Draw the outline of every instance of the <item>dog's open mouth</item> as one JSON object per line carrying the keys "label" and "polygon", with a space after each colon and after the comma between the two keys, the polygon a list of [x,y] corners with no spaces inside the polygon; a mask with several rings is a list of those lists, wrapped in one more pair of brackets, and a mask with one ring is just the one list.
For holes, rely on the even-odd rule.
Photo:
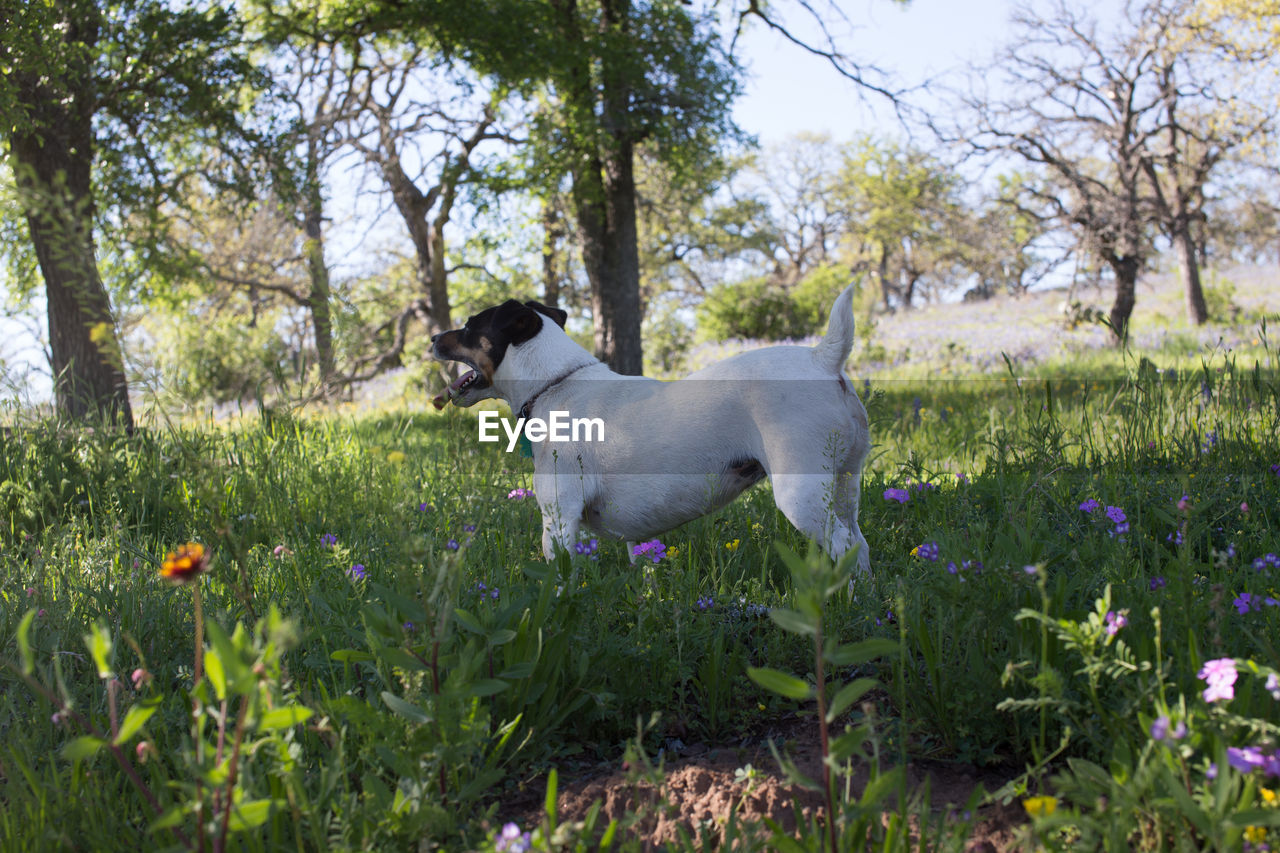
{"label": "dog's open mouth", "polygon": [[456,360],[471,368],[450,383],[445,392],[433,398],[433,404],[437,409],[441,409],[449,402],[454,400],[471,390],[481,390],[490,384],[481,371],[468,360],[460,358]]}

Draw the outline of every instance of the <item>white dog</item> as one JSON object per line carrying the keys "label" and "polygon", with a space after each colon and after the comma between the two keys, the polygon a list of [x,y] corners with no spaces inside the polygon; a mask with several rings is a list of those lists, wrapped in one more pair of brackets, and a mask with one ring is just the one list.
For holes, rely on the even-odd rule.
{"label": "white dog", "polygon": [[603,422],[603,430],[569,442],[544,441],[534,445],[534,489],[543,520],[543,553],[551,560],[557,549],[572,549],[582,522],[600,534],[633,542],[647,539],[723,506],[767,475],[771,480],[777,507],[803,534],[819,541],[835,560],[856,546],[859,570],[869,569],[868,547],[858,525],[861,471],[870,443],[866,410],[842,371],[853,344],[852,287],[836,298],[826,335],[815,347],[777,346],[741,353],[673,383],[616,374],[565,334],[566,312],[533,302],[509,301],[471,317],[464,327],[432,336],[434,358],[461,362],[471,368],[450,385],[446,397],[464,408],[489,397],[504,399],[521,418],[546,420],[555,412]]}

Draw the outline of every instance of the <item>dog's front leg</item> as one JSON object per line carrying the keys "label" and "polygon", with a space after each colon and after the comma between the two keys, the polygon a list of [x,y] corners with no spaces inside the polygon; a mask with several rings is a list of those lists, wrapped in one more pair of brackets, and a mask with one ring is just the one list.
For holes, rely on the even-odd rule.
{"label": "dog's front leg", "polygon": [[543,502],[539,491],[539,501],[543,524],[542,545],[544,556],[548,562],[554,561],[557,550],[571,551],[577,540],[583,508],[581,501],[576,504],[554,496],[549,500]]}

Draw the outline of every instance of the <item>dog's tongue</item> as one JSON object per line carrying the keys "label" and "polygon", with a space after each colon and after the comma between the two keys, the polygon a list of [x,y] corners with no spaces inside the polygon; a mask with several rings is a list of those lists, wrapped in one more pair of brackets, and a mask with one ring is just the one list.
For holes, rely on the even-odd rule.
{"label": "dog's tongue", "polygon": [[476,374],[476,370],[468,370],[452,382],[449,387],[450,397],[454,391],[455,392],[470,378]]}
{"label": "dog's tongue", "polygon": [[476,374],[476,370],[468,370],[452,382],[448,387],[445,393],[437,395],[432,399],[432,403],[437,410],[442,410],[447,403],[452,399],[462,386],[468,379]]}

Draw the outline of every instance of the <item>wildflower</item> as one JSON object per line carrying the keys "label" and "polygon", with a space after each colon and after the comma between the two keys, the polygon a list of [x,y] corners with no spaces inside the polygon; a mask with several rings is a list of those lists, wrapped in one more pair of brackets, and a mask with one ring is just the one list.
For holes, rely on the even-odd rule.
{"label": "wildflower", "polygon": [[145,740],[138,743],[135,748],[135,752],[137,759],[141,764],[145,764],[149,756],[155,753],[155,748],[150,742]]}
{"label": "wildflower", "polygon": [[648,556],[655,565],[666,555],[666,546],[658,540],[652,540],[652,541],[641,543],[633,547],[633,556],[639,557],[644,556]]}
{"label": "wildflower", "polygon": [[477,525],[473,524],[464,524],[462,527],[463,532],[470,533],[474,533],[477,529]]}
{"label": "wildflower", "polygon": [[1271,472],[1276,476],[1280,478],[1280,464],[1275,464],[1270,467]]}
{"label": "wildflower", "polygon": [[326,533],[320,537],[319,542],[322,547],[331,548],[335,546],[337,542],[337,536],[331,533]]}
{"label": "wildflower", "polygon": [[1274,807],[1280,804],[1280,800],[1274,790],[1260,786],[1259,792],[1263,800],[1264,804],[1270,807]]}
{"label": "wildflower", "polygon": [[1120,630],[1128,625],[1127,610],[1123,610],[1118,612],[1112,611],[1108,611],[1105,617],[1106,629],[1106,633],[1110,636],[1115,636]]}
{"label": "wildflower", "polygon": [[1152,739],[1159,742],[1181,740],[1189,733],[1185,721],[1180,721],[1171,728],[1171,721],[1169,717],[1162,715],[1151,724],[1150,732]]}
{"label": "wildflower", "polygon": [[1247,845],[1253,845],[1252,849],[1260,851],[1264,851],[1269,849],[1265,844],[1268,832],[1266,827],[1250,825],[1245,828],[1243,833],[1243,837]]}
{"label": "wildflower", "polygon": [[913,555],[927,560],[936,562],[939,557],[940,550],[936,541],[932,541],[927,543],[923,543],[913,550]]}
{"label": "wildflower", "polygon": [[1155,576],[1149,580],[1149,590],[1154,591],[1166,587],[1167,583],[1166,579],[1162,576]]}
{"label": "wildflower", "polygon": [[736,539],[725,543],[725,548],[730,551],[736,551],[740,544],[740,539]]}
{"label": "wildflower", "polygon": [[425,502],[421,502],[417,507],[417,511],[422,512],[426,512],[430,510],[429,504]]}
{"label": "wildflower", "polygon": [[1050,796],[1038,796],[1023,800],[1022,804],[1028,815],[1034,819],[1039,817],[1052,815],[1055,811],[1057,806],[1057,798]]}
{"label": "wildflower", "polygon": [[534,497],[534,493],[532,489],[518,488],[511,490],[506,497],[511,500],[522,500],[530,497]]}
{"label": "wildflower", "polygon": [[489,595],[490,600],[498,600],[500,596],[499,588],[495,587],[490,590]]}
{"label": "wildflower", "polygon": [[402,626],[403,630],[407,633],[412,633],[417,629],[412,621],[405,621]]}
{"label": "wildflower", "polygon": [[506,823],[495,840],[495,850],[499,853],[528,853],[533,847],[529,831],[522,833],[516,823]]}
{"label": "wildflower", "polygon": [[449,550],[454,551],[458,550],[460,546],[456,539],[450,538],[446,543],[445,547]]}
{"label": "wildflower", "polygon": [[135,690],[140,689],[142,685],[150,683],[153,677],[149,672],[141,668],[136,668],[131,675],[131,679]]}
{"label": "wildflower", "polygon": [[1189,495],[1184,494],[1176,504],[1177,509],[1185,513],[1189,511],[1191,504]]}
{"label": "wildflower", "polygon": [[1256,610],[1261,609],[1261,605],[1250,592],[1245,592],[1238,595],[1232,602],[1240,615],[1247,613],[1251,610]]}
{"label": "wildflower", "polygon": [[928,482],[918,482],[909,484],[909,488],[921,492],[928,490],[932,490],[936,488],[935,484]]}
{"label": "wildflower", "polygon": [[1184,542],[1183,532],[1181,528],[1177,528],[1172,534],[1167,535],[1166,540],[1167,542],[1171,542],[1177,546],[1181,546]]}
{"label": "wildflower", "polygon": [[36,594],[36,589],[33,587],[27,587],[25,591],[28,598],[34,597]]}
{"label": "wildflower", "polygon": [[1256,769],[1263,768],[1267,763],[1267,759],[1259,747],[1246,747],[1240,748],[1228,747],[1226,751],[1228,763],[1242,773],[1250,773]]}
{"label": "wildflower", "polygon": [[1218,442],[1218,434],[1216,430],[1209,432],[1205,440],[1202,444],[1202,453],[1207,454],[1215,447]]}
{"label": "wildflower", "polygon": [[403,464],[406,460],[406,455],[404,452],[396,450],[397,451],[392,451],[387,454],[386,459],[389,463],[396,465]]}
{"label": "wildflower", "polygon": [[347,574],[355,581],[362,581],[366,579],[367,573],[365,566],[357,563],[347,570]]}
{"label": "wildflower", "polygon": [[1265,683],[1265,688],[1275,700],[1280,701],[1280,678],[1273,671],[1268,677]]}
{"label": "wildflower", "polygon": [[1025,565],[1023,568],[1024,573],[1030,575],[1035,575],[1039,573],[1039,567],[1035,565]]}
{"label": "wildflower", "polygon": [[949,561],[947,565],[947,569],[948,573],[953,574],[957,574],[958,568],[954,561]]}
{"label": "wildflower", "polygon": [[698,597],[696,604],[699,610],[705,611],[710,609],[715,605],[712,596]]}
{"label": "wildflower", "polygon": [[281,559],[293,555],[293,551],[283,544],[275,546],[272,553],[276,558]]}
{"label": "wildflower", "polygon": [[1105,514],[1108,519],[1118,526],[1127,521],[1127,516],[1121,508],[1108,505],[1105,509]]}
{"label": "wildflower", "polygon": [[209,567],[209,555],[201,543],[190,542],[173,552],[169,552],[163,562],[160,574],[164,578],[178,584],[185,584],[194,580]]}
{"label": "wildflower", "polygon": [[51,723],[56,726],[58,726],[62,724],[66,716],[61,712],[56,712],[51,715]]}
{"label": "wildflower", "polygon": [[883,496],[886,501],[895,501],[903,505],[910,500],[910,494],[907,489],[891,488],[884,491]]}
{"label": "wildflower", "polygon": [[968,483],[968,478],[966,474],[962,473],[958,473],[956,476],[957,482],[962,485]]}
{"label": "wildflower", "polygon": [[575,543],[574,549],[576,554],[583,555],[591,555],[595,554],[598,548],[598,540],[593,538],[587,542],[581,542]]}
{"label": "wildflower", "polygon": [[975,559],[976,560],[966,560],[962,561],[961,568],[964,571],[971,571],[976,574],[981,572],[985,565],[980,561]]}
{"label": "wildflower", "polygon": [[[673,560],[678,557],[681,552],[679,548],[673,547],[667,550],[667,557]],[[593,557],[594,560],[598,558]]]}
{"label": "wildflower", "polygon": [[1220,658],[1206,662],[1198,674],[1198,678],[1206,681],[1208,685],[1202,694],[1205,702],[1213,702],[1221,700],[1231,700],[1234,696],[1234,684],[1238,675],[1234,659],[1230,658]]}
{"label": "wildflower", "polygon": [[1079,504],[1079,510],[1087,513],[1091,513],[1097,510],[1102,505],[1096,499],[1091,498]]}

